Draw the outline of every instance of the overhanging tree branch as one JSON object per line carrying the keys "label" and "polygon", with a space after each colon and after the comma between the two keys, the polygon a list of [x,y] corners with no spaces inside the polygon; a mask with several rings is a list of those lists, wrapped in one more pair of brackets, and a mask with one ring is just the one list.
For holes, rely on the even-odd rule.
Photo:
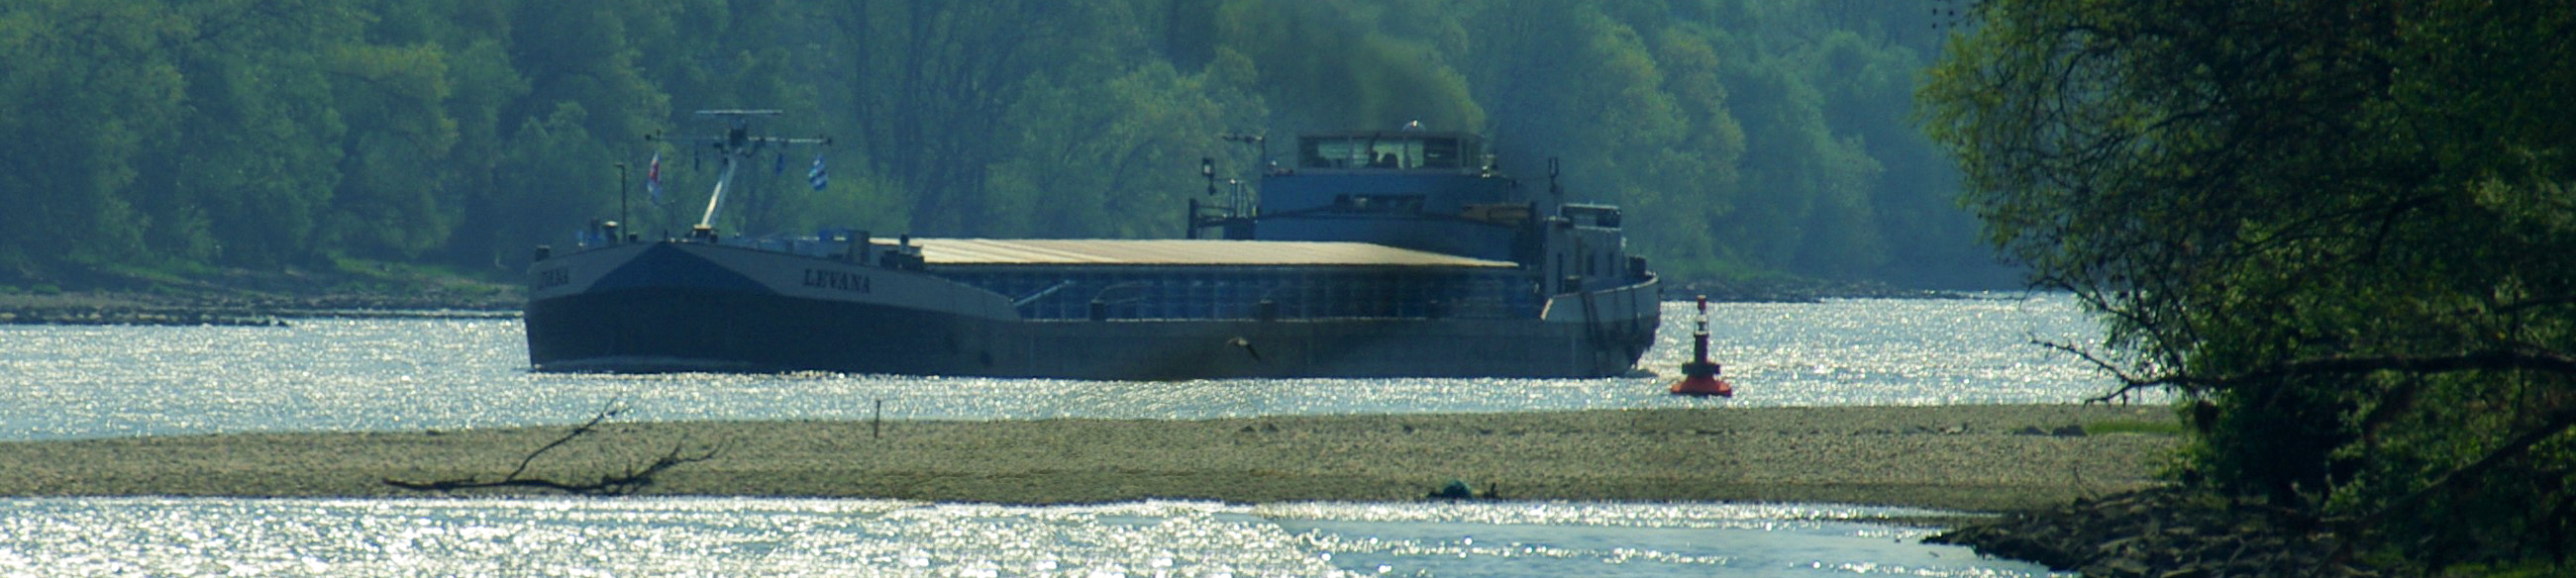
{"label": "overhanging tree branch", "polygon": [[2436,493],[2449,490],[2455,485],[2466,480],[2476,480],[2501,464],[2526,454],[2536,445],[2576,427],[2576,410],[2561,409],[2552,413],[2543,425],[2528,431],[2485,455],[2475,462],[2451,471],[2432,483],[2397,499],[2379,509],[2357,518],[2343,520],[2365,527],[2374,526],[2388,515],[2413,507]]}

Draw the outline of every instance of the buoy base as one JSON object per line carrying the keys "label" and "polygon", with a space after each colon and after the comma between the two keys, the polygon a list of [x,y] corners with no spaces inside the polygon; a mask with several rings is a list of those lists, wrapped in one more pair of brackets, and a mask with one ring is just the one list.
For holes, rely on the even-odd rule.
{"label": "buoy base", "polygon": [[1723,380],[1710,375],[1690,375],[1670,386],[1670,393],[1678,395],[1686,395],[1731,397],[1734,391],[1730,384]]}

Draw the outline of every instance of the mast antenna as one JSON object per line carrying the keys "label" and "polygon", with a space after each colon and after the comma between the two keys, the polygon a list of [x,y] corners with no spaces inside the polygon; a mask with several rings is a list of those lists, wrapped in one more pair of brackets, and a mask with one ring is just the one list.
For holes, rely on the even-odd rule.
{"label": "mast antenna", "polygon": [[[707,146],[715,151],[721,160],[719,175],[701,219],[692,229],[691,236],[713,240],[715,236],[713,220],[720,210],[738,166],[768,147],[784,147],[790,145],[829,145],[833,141],[829,137],[799,138],[756,136],[750,133],[750,123],[755,118],[780,116],[782,111],[774,109],[715,109],[695,111],[697,117],[727,122],[726,130],[717,136],[669,138],[660,139],[687,144]],[[662,137],[647,136],[649,141]]]}

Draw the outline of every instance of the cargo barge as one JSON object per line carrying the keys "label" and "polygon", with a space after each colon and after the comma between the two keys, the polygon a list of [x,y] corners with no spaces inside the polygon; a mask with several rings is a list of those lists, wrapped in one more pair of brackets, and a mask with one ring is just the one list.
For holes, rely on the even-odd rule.
{"label": "cargo barge", "polygon": [[[607,225],[589,242],[562,253],[539,247],[524,318],[530,359],[536,371],[797,371],[1122,380],[1325,377],[1599,377],[1627,373],[1652,342],[1660,317],[1658,284],[1642,258],[1626,255],[1617,207],[1566,202],[1553,173],[1541,192],[1499,173],[1474,134],[1416,131],[1351,132],[1299,137],[1294,163],[1263,169],[1256,198],[1239,192],[1221,205],[1188,203],[1185,239],[1134,240],[880,238],[863,231],[825,231],[802,237],[726,237],[711,228],[734,167],[761,149],[812,141],[750,137],[748,121],[771,111],[708,111],[733,124],[726,135],[701,140],[726,162],[704,218],[685,238],[642,240]],[[1217,190],[1213,164],[1202,162],[1212,196]]]}

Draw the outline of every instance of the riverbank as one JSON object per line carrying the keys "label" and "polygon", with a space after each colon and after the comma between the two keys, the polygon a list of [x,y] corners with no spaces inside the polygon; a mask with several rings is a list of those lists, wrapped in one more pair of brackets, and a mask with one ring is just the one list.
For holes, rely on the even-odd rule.
{"label": "riverbank", "polygon": [[1840,281],[1787,277],[1757,277],[1734,279],[1712,278],[1668,279],[1663,294],[1667,300],[1689,300],[1703,295],[1713,302],[1767,303],[1814,303],[1829,299],[1968,299],[1976,295],[1973,291],[1903,288],[1878,281]]}
{"label": "riverbank", "polygon": [[2362,577],[2387,575],[2354,556],[2331,526],[2252,499],[2227,497],[2164,486],[1979,521],[1927,538],[1924,542],[1968,546],[1985,555],[2033,561],[2060,570],[2080,571],[2085,577],[2146,578],[2173,576],[2275,576]]}
{"label": "riverbank", "polygon": [[288,272],[258,273],[235,271],[202,279],[188,279],[95,273],[81,277],[81,289],[67,291],[53,285],[0,284],[0,324],[274,326],[305,318],[456,317],[514,317],[522,307],[525,292],[520,288],[438,273],[387,267],[367,274]]}
{"label": "riverbank", "polygon": [[[1835,502],[1979,511],[2024,510],[2156,485],[2153,464],[2179,440],[2156,432],[2173,422],[2160,406],[1979,406],[1621,410],[1500,414],[1307,416],[1180,421],[1131,420],[609,423],[535,459],[521,477],[582,483],[640,468],[678,447],[687,455],[712,450],[712,459],[671,467],[639,494],[861,497],[1034,504],[1081,503],[1163,498],[1250,502],[1420,499],[1454,480],[1507,499]],[[499,480],[526,456],[572,428],[559,426],[441,432],[273,433],[0,443],[0,495],[383,496],[434,495],[391,487],[384,481]],[[545,492],[521,488],[472,492]]]}

